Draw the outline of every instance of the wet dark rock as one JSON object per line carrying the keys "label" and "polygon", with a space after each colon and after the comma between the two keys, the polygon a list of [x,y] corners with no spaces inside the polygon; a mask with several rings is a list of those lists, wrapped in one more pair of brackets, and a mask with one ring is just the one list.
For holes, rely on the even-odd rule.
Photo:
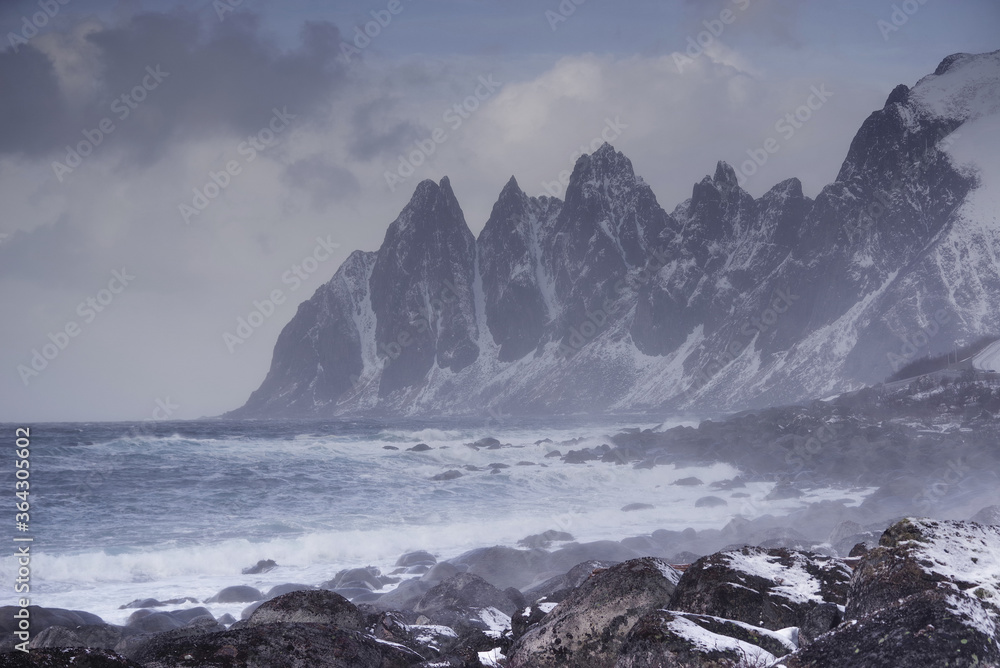
{"label": "wet dark rock", "polygon": [[69,628],[61,626],[49,626],[37,634],[30,642],[28,647],[32,650],[46,648],[71,647],[86,647],[111,650],[125,637],[140,632],[137,630],[115,625],[105,624],[94,624]]}
{"label": "wet dark rock", "polygon": [[697,560],[685,572],[670,603],[670,609],[725,618],[773,630],[800,625],[812,608],[823,602],[845,604],[851,572],[842,561],[819,555],[789,550],[744,547],[737,550],[719,552]]}
{"label": "wet dark rock", "polygon": [[538,465],[534,462],[526,461],[519,461],[515,464],[518,466],[534,466]]}
{"label": "wet dark rock", "polygon": [[417,579],[409,579],[402,582],[394,589],[380,597],[373,605],[380,610],[407,610],[412,609],[425,593],[431,589],[434,584]]}
{"label": "wet dark rock", "polygon": [[267,601],[257,608],[247,621],[246,627],[252,627],[280,623],[314,623],[359,631],[365,629],[366,619],[356,606],[343,597],[333,592],[324,590],[292,592]]}
{"label": "wet dark rock", "polygon": [[696,477],[686,477],[675,481],[671,484],[675,486],[695,486],[704,485],[703,481]]}
{"label": "wet dark rock", "polygon": [[474,442],[466,444],[469,447],[476,449],[499,449],[501,445],[500,441],[491,437],[485,437]]}
{"label": "wet dark rock", "polygon": [[821,603],[810,610],[806,615],[799,629],[799,646],[803,647],[813,642],[817,638],[838,626],[844,618],[837,604],[829,603]]}
{"label": "wet dark rock", "polygon": [[[58,626],[73,628],[84,625],[104,625],[105,621],[96,615],[83,611],[78,611],[55,608],[46,608],[32,605],[27,608],[31,623],[30,632],[31,638],[51,626]],[[0,611],[0,634],[5,638],[11,638],[14,631],[18,630],[17,621],[14,616],[21,608],[13,606],[1,606]]]}
{"label": "wet dark rock", "polygon": [[437,584],[458,574],[467,570],[465,566],[460,567],[450,562],[439,562],[431,567],[420,579],[421,581],[432,585]]}
{"label": "wet dark rock", "polygon": [[728,505],[728,502],[721,498],[716,496],[705,496],[698,499],[695,503],[695,507],[702,508],[714,508]]}
{"label": "wet dark rock", "polygon": [[449,470],[442,473],[432,476],[431,480],[438,481],[443,481],[452,480],[463,476],[463,472],[456,470]]}
{"label": "wet dark rock", "polygon": [[544,455],[545,458],[553,458],[562,457],[562,453],[558,450],[552,450]]}
{"label": "wet dark rock", "polygon": [[257,574],[266,573],[278,567],[276,562],[270,559],[266,560],[259,560],[254,566],[242,569],[242,574]]}
{"label": "wet dark rock", "polygon": [[386,445],[382,447],[384,450],[397,451],[400,449],[396,446]]}
{"label": "wet dark rock", "polygon": [[284,584],[276,585],[269,589],[264,598],[268,600],[295,591],[304,591],[317,589],[313,585],[293,583],[286,583]]}
{"label": "wet dark rock", "polygon": [[432,566],[437,563],[436,557],[432,554],[426,551],[420,550],[406,553],[400,556],[395,563],[395,566],[400,567],[425,566]]}
{"label": "wet dark rock", "polygon": [[165,606],[166,604],[154,598],[147,598],[145,599],[138,599],[134,600],[129,603],[119,606],[119,609],[129,609],[152,608]]}
{"label": "wet dark rock", "polygon": [[262,605],[266,601],[257,601],[245,607],[241,612],[240,619],[244,621],[248,619],[256,609]]}
{"label": "wet dark rock", "polygon": [[221,590],[215,595],[204,601],[207,603],[225,603],[252,602],[261,600],[265,597],[258,589],[248,586],[239,585],[227,587]]}
{"label": "wet dark rock", "polygon": [[373,566],[340,570],[331,580],[321,583],[320,588],[333,590],[344,589],[366,589],[370,591],[382,588],[388,581],[378,568]]}
{"label": "wet dark rock", "polygon": [[191,637],[166,634],[154,636],[130,657],[147,668],[193,666],[208,668],[234,668],[238,666],[254,666],[273,668],[403,668],[422,661],[426,658],[404,647],[381,643],[371,636],[355,631],[317,624],[284,623],[253,626]]}
{"label": "wet dark rock", "polygon": [[414,607],[414,611],[427,617],[432,623],[453,627],[471,627],[486,631],[491,628],[482,620],[481,612],[496,609],[508,617],[518,610],[524,600],[518,592],[516,599],[506,592],[500,590],[478,576],[467,573],[460,573],[430,589]]}
{"label": "wet dark rock", "polygon": [[867,544],[863,542],[861,542],[852,547],[848,554],[848,557],[851,558],[861,557],[865,555],[869,552],[869,548]]}
{"label": "wet dark rock", "polygon": [[[217,626],[216,620],[207,608],[200,607],[169,611],[162,611],[138,610],[130,615],[126,623],[126,627],[143,633],[158,633],[186,627],[200,620],[206,620],[210,626]],[[219,630],[215,628],[211,630]]]}
{"label": "wet dark rock", "polygon": [[424,443],[418,443],[418,444],[407,449],[407,451],[414,452],[424,452],[429,451],[433,449],[428,445]]}
{"label": "wet dark rock", "polygon": [[511,466],[507,464],[501,463],[492,463],[488,465],[488,468],[493,469],[494,471],[511,468]]}
{"label": "wet dark rock", "polygon": [[622,507],[620,511],[627,512],[649,509],[653,509],[655,507],[651,504],[645,503],[631,503]]}
{"label": "wet dark rock", "polygon": [[622,563],[591,575],[536,626],[525,633],[512,646],[508,664],[510,668],[553,668],[567,666],[578,668],[613,666],[626,634],[644,614],[666,606],[681,575],[660,559],[644,558]]}
{"label": "wet dark rock", "polygon": [[599,455],[589,449],[583,449],[581,450],[569,450],[563,458],[562,458],[565,463],[574,464],[584,463],[600,459]]}
{"label": "wet dark rock", "polygon": [[791,485],[786,483],[779,483],[766,495],[765,500],[769,501],[790,499],[795,498],[800,498],[804,494],[802,491]]}
{"label": "wet dark rock", "polygon": [[658,610],[648,613],[639,620],[624,639],[615,668],[702,668],[706,666],[767,666],[777,657],[784,656],[794,649],[792,643],[767,630],[714,617],[688,614],[675,611]]}
{"label": "wet dark rock", "polygon": [[715,481],[709,485],[711,489],[723,491],[727,491],[735,489],[742,489],[746,487],[746,485],[742,478],[735,478],[719,481]]}
{"label": "wet dark rock", "polygon": [[548,548],[554,542],[561,542],[574,540],[573,536],[567,532],[555,530],[548,530],[542,533],[530,535],[518,541],[517,545],[526,548]]}
{"label": "wet dark rock", "polygon": [[70,648],[48,648],[32,649],[28,653],[17,651],[7,654],[0,654],[0,666],[7,668],[62,668],[66,667],[77,668],[142,668],[144,667],[113,652],[105,650],[80,647]]}
{"label": "wet dark rock", "polygon": [[510,587],[521,588],[530,584],[538,573],[546,567],[546,559],[550,556],[542,550],[522,550],[501,546],[493,546],[470,551],[450,560],[452,564],[470,573],[481,577],[496,587],[503,589]]}
{"label": "wet dark rock", "polygon": [[565,573],[551,577],[536,585],[524,591],[525,599],[530,602],[535,602],[544,599],[550,602],[560,602],[573,590],[580,586],[584,582],[596,571],[603,571],[621,562],[614,561],[588,560],[574,566]]}
{"label": "wet dark rock", "polygon": [[565,572],[578,564],[588,561],[602,561],[621,562],[645,556],[615,541],[595,541],[586,543],[572,543],[550,553],[545,560],[546,571]]}
{"label": "wet dark rock", "polygon": [[635,536],[628,537],[619,541],[622,546],[638,553],[644,556],[661,556],[663,549],[659,543],[648,536]]}
{"label": "wet dark rock", "polygon": [[839,668],[870,668],[874,666],[950,666],[959,668],[1000,665],[1000,652],[995,639],[984,633],[979,624],[964,611],[956,609],[952,598],[944,590],[923,591],[893,602],[892,606],[839,626],[783,659],[781,664],[787,668],[816,668],[829,666]]}

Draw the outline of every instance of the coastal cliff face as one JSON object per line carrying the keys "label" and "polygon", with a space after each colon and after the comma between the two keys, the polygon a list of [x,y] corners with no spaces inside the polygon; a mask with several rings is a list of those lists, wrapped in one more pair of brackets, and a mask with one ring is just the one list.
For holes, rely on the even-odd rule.
{"label": "coastal cliff face", "polygon": [[980,55],[954,54],[912,88],[900,85],[859,129],[836,180],[810,200],[797,179],[785,180],[756,200],[740,187],[734,169],[723,162],[693,187],[692,196],[668,214],[624,154],[607,145],[577,161],[563,200],[525,195],[512,176],[476,240],[447,179],[421,182],[376,253],[355,252],[297,313],[279,337],[268,376],[234,417],[536,413],[557,411],[728,410],[790,402],[842,392],[881,381],[906,362],[1000,331],[1000,227],[997,223],[998,168],[993,145],[1000,122],[1000,52]]}

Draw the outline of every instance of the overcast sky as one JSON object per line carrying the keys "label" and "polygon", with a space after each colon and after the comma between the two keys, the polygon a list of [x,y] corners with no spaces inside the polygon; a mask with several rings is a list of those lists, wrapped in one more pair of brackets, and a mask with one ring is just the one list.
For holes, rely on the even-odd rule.
{"label": "overcast sky", "polygon": [[[1000,49],[1000,5],[993,0],[859,0],[812,2],[789,0],[377,0],[355,2],[222,0],[140,2],[37,0],[0,3],[0,399],[0,421],[14,422],[201,417],[237,408],[263,380],[279,330],[353,249],[374,250],[420,180],[449,176],[473,233],[479,233],[500,190],[512,174],[530,195],[563,191],[559,173],[572,169],[573,155],[611,135],[669,212],[690,195],[691,187],[723,159],[738,168],[771,137],[781,147],[758,169],[743,168],[746,189],[756,197],[784,178],[798,176],[810,197],[834,179],[856,129],[898,83],[912,85],[951,53]],[[283,299],[241,345],[223,338],[276,290]],[[809,120],[777,130],[776,123],[810,102]]]}

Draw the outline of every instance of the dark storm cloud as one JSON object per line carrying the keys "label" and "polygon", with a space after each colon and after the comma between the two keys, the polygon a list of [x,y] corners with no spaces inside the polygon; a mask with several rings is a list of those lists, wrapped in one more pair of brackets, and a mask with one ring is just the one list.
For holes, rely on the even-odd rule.
{"label": "dark storm cloud", "polygon": [[[4,93],[0,106],[0,152],[34,156],[59,150],[84,138],[81,132],[95,128],[104,117],[114,122],[114,144],[145,164],[153,162],[173,139],[189,139],[229,132],[240,135],[258,132],[271,116],[274,107],[296,115],[299,123],[324,115],[329,98],[347,78],[340,55],[340,30],[327,22],[305,22],[297,47],[282,51],[263,36],[257,16],[246,13],[231,15],[223,22],[208,22],[191,13],[178,12],[170,14],[141,14],[124,24],[94,31],[82,38],[91,53],[73,56],[96,58],[94,71],[99,73],[86,100],[71,102],[60,88],[58,70],[35,42],[18,50],[0,51],[0,86]],[[129,117],[121,118],[126,108],[120,97],[145,83],[147,90],[141,103],[128,105]],[[163,73],[155,80],[149,77],[151,70]]]}

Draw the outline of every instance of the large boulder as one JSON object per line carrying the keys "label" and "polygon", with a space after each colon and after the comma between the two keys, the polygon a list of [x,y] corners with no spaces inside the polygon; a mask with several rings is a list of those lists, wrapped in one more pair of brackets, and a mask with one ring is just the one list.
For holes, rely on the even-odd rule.
{"label": "large boulder", "polygon": [[[70,628],[85,625],[102,625],[106,622],[98,616],[87,612],[54,608],[46,608],[32,605],[27,607],[30,626],[30,639],[50,626],[60,626]],[[14,616],[21,608],[14,606],[1,606],[0,611],[0,635],[8,639],[18,628],[18,620]]]}
{"label": "large boulder", "polygon": [[739,549],[720,552],[701,558],[687,569],[680,581],[669,607],[673,610],[725,618],[773,630],[799,626],[812,608],[825,602],[845,604],[851,572],[843,561],[820,555],[781,548],[773,549],[745,547]]}
{"label": "large boulder", "polygon": [[28,652],[15,651],[8,654],[0,654],[0,665],[5,668],[144,668],[144,667],[113,652],[105,650],[81,647],[71,648],[45,648],[33,649]]}
{"label": "large boulder", "polygon": [[177,636],[175,632],[153,636],[131,658],[145,668],[180,668],[184,666],[196,666],[201,668],[403,668],[424,661],[424,657],[405,647],[381,642],[371,636],[355,631],[318,624],[275,623],[194,636]]}
{"label": "large boulder", "polygon": [[841,625],[781,660],[780,666],[787,668],[849,668],[943,666],[954,668],[985,668],[1000,665],[1000,655],[995,634],[991,637],[988,633],[990,620],[979,610],[967,607],[960,596],[941,591],[925,591],[911,595],[891,606],[869,615]]}
{"label": "large boulder", "polygon": [[647,614],[638,621],[628,634],[619,653],[615,668],[688,668],[756,666],[769,666],[778,658],[794,650],[795,646],[789,637],[749,625],[713,617],[694,615],[672,611],[659,610]]}
{"label": "large boulder", "polygon": [[554,668],[566,666],[577,668],[602,668],[613,665],[627,633],[644,614],[667,606],[681,574],[661,559],[648,557],[627,561],[602,571],[597,571],[546,615],[541,622],[518,639],[512,647],[509,662],[509,668]]}
{"label": "large boulder", "polygon": [[365,617],[356,606],[340,595],[327,590],[293,591],[262,603],[250,616],[246,621],[246,628],[277,623],[314,623],[327,625],[339,628],[360,631],[365,628]]}
{"label": "large boulder", "polygon": [[265,597],[260,591],[253,587],[242,585],[237,585],[224,588],[204,602],[209,603],[225,603],[252,602],[261,600]]}
{"label": "large boulder", "polygon": [[879,546],[865,554],[857,565],[851,580],[845,615],[847,619],[856,619],[896,604],[899,600],[923,591],[940,591],[956,596],[967,607],[980,609],[996,623],[1000,602],[1000,527],[969,522],[919,519],[904,519],[889,527],[880,539]]}
{"label": "large boulder", "polygon": [[542,550],[522,550],[501,546],[494,546],[470,551],[448,561],[462,570],[479,576],[498,588],[505,589],[509,587],[522,588],[531,584],[538,573],[545,568],[545,561],[549,554]]}
{"label": "large boulder", "polygon": [[589,560],[578,564],[565,573],[551,577],[538,584],[524,591],[525,599],[530,602],[544,597],[548,601],[560,602],[574,589],[587,580],[596,569],[606,569],[619,563],[614,561]]}
{"label": "large boulder", "polygon": [[113,650],[122,639],[140,631],[126,627],[107,624],[91,624],[71,628],[60,626],[49,626],[36,635],[29,643],[28,649],[85,647],[109,650]]}
{"label": "large boulder", "polygon": [[185,609],[169,611],[152,611],[145,609],[138,610],[130,615],[125,626],[134,631],[144,633],[159,633],[185,627],[196,623],[212,627],[210,630],[222,630],[209,610],[203,607]]}

